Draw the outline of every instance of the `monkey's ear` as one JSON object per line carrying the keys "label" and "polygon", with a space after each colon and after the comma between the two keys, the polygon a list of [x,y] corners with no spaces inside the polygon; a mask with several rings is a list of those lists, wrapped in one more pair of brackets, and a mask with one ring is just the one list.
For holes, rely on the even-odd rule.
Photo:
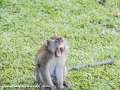
{"label": "monkey's ear", "polygon": [[49,40],[47,40],[46,43],[47,47],[49,44]]}
{"label": "monkey's ear", "polygon": [[51,44],[49,43],[54,43],[55,40],[53,39],[54,40],[50,39],[46,41],[46,44],[47,46]]}

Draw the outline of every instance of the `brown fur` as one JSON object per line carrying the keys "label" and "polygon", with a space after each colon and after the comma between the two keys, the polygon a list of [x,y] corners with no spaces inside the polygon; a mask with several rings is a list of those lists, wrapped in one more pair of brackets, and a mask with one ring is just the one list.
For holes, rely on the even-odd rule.
{"label": "brown fur", "polygon": [[50,39],[59,39],[63,37],[61,36],[52,36],[54,37],[50,37]]}

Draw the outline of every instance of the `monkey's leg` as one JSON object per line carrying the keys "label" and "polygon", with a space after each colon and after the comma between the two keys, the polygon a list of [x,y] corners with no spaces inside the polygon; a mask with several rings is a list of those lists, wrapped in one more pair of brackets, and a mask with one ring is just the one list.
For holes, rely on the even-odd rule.
{"label": "monkey's leg", "polygon": [[35,74],[34,72],[35,80],[40,84],[44,84],[44,81],[41,74],[40,70],[38,66],[36,66],[35,69]]}
{"label": "monkey's leg", "polygon": [[56,76],[58,84],[58,88],[61,90],[67,90],[67,88],[63,86],[63,73],[64,69],[63,71],[63,66],[58,66],[56,69]]}
{"label": "monkey's leg", "polygon": [[50,90],[50,88],[43,87],[42,85],[45,85],[44,81],[39,68],[37,65],[35,68],[35,74],[34,72],[35,80],[42,86],[40,86],[42,90]]}
{"label": "monkey's leg", "polygon": [[67,73],[67,67],[65,65],[63,74],[63,78],[64,82],[63,80],[63,85],[68,88],[70,86],[70,82],[65,80]]}
{"label": "monkey's leg", "polygon": [[36,66],[35,70],[36,68],[35,73],[35,80],[42,86],[40,86],[42,90],[50,90],[50,88],[49,87],[45,87],[45,85],[42,75],[40,71],[40,67]]}
{"label": "monkey's leg", "polygon": [[50,88],[50,90],[57,90],[55,86],[52,82],[52,80],[50,76],[50,74],[48,68],[44,67],[46,68],[42,67],[41,66],[40,71],[42,76],[45,84],[43,84],[49,87],[42,87],[46,90],[46,89],[49,90],[46,88]]}

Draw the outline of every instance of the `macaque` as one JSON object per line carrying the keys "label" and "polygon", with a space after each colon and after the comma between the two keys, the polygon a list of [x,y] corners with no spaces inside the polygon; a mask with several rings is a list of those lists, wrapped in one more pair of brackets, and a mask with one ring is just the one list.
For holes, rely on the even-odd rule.
{"label": "macaque", "polygon": [[[45,86],[40,88],[42,88],[42,90],[57,90],[56,86],[54,85],[56,84],[58,85],[58,89],[61,90],[68,90],[68,88],[70,85],[70,83],[69,82],[65,80],[66,75],[68,70],[84,68],[84,67],[91,66],[95,67],[96,66],[108,64],[112,64],[116,61],[114,60],[112,60],[100,62],[95,63],[91,65],[87,64],[77,66],[73,66],[66,68],[66,61],[68,54],[68,46],[67,42],[65,38],[60,36],[52,36],[54,37],[50,37],[50,39],[48,39],[44,45],[40,48],[36,56],[35,61],[35,70],[34,72],[35,80],[43,86]],[[48,87],[44,87],[46,86],[48,86]]]}
{"label": "macaque", "polygon": [[101,3],[105,3],[107,1],[105,0],[97,0],[97,2]]}
{"label": "macaque", "polygon": [[65,64],[68,54],[68,47],[66,39],[60,36],[52,36],[54,37],[50,37],[50,39],[48,39],[44,45],[40,48],[36,56],[35,61],[35,70],[34,74],[35,76],[35,80],[39,83],[41,83],[41,85],[48,86],[50,87],[42,87],[42,90],[57,90],[57,89],[54,84],[55,83],[59,84],[58,85],[58,88],[61,90],[67,90],[68,86],[69,86],[69,82],[65,81],[65,79],[67,72],[66,64]]}

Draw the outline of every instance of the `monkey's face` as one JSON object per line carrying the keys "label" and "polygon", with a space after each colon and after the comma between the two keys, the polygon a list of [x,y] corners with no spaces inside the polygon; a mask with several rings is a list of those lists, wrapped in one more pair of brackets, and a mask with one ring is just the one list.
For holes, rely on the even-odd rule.
{"label": "monkey's face", "polygon": [[54,37],[50,38],[51,39],[47,40],[47,46],[48,50],[54,53],[56,57],[60,57],[65,49],[65,39],[61,37],[59,37],[55,38],[57,37],[52,38]]}

